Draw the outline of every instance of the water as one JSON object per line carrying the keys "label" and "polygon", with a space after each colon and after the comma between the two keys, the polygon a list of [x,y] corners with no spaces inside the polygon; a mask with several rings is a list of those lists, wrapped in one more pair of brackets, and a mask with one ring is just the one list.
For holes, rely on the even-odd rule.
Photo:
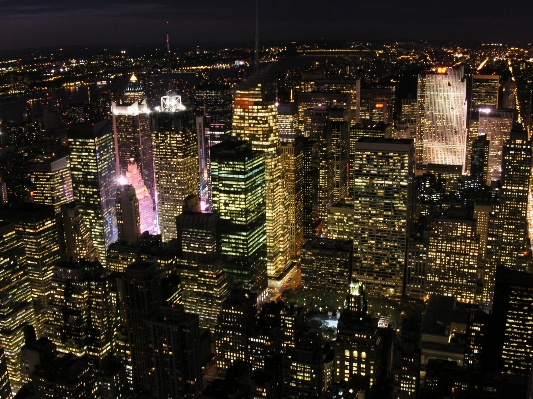
{"label": "water", "polygon": [[[22,121],[25,108],[29,103],[35,116],[42,116],[42,103],[37,99],[44,99],[48,93],[50,98],[61,99],[62,110],[65,110],[70,104],[79,103],[85,103],[89,102],[90,96],[96,95],[97,87],[95,85],[79,87],[55,89],[40,93],[36,93],[29,95],[18,97],[0,98],[0,120],[4,119],[15,121]],[[30,104],[28,100],[33,100]]]}

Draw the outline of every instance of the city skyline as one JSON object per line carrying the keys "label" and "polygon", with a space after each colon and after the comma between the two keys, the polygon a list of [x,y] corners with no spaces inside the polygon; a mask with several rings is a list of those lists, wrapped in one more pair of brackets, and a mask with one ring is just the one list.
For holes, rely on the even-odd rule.
{"label": "city skyline", "polygon": [[[30,0],[10,4],[5,0],[0,0],[1,9],[0,24],[6,38],[0,45],[0,51],[28,48],[105,45],[131,45],[162,42],[168,29],[172,49],[184,44],[227,43],[253,43],[255,32],[255,3],[241,0],[227,4],[210,0],[197,3],[158,1],[148,3],[135,0],[127,2],[111,1],[71,2],[56,0],[44,3]],[[483,2],[479,0],[442,6],[416,0],[408,6],[388,0],[377,3],[346,3],[327,7],[315,0],[285,2],[275,0],[267,3],[259,1],[259,42],[278,41],[317,41],[321,42],[342,41],[431,40],[447,41],[451,40],[526,43],[533,41],[533,36],[528,28],[528,17],[533,14],[532,3],[514,0],[503,9],[495,2]]]}

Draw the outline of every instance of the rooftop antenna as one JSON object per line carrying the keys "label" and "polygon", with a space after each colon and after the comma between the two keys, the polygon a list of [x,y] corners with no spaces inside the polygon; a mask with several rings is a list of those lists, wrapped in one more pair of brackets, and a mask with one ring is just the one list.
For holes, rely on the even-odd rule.
{"label": "rooftop antenna", "polygon": [[254,63],[254,72],[257,72],[259,68],[259,41],[258,14],[258,0],[256,0],[256,23],[255,42]]}
{"label": "rooftop antenna", "polygon": [[167,30],[166,37],[167,57],[167,76],[168,92],[170,92],[171,88],[171,76],[170,78],[171,70],[171,59],[170,54],[169,37],[168,26],[169,22],[167,20],[166,23]]}

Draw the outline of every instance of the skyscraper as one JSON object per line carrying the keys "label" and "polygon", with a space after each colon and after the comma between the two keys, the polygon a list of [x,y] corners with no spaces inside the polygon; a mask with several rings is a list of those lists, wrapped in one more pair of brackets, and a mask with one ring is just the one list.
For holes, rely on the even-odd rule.
{"label": "skyscraper", "polygon": [[478,74],[472,76],[472,99],[471,108],[475,110],[482,108],[498,108],[499,80],[499,75],[476,75]]}
{"label": "skyscraper", "polygon": [[290,244],[290,253],[291,259],[298,259],[304,238],[303,233],[303,144],[300,142],[286,142],[281,144],[281,148],[283,168],[283,178],[285,182],[286,192],[285,205],[287,209],[288,218],[287,220]]}
{"label": "skyscraper", "polygon": [[15,393],[22,386],[21,363],[20,355],[24,340],[24,327],[29,324],[36,326],[34,311],[31,301],[31,290],[25,263],[26,259],[24,249],[16,235],[14,224],[7,222],[0,222],[0,268],[1,272],[0,279],[0,300],[1,304],[0,319],[0,346],[3,350],[3,356],[7,364],[7,370],[11,386]]}
{"label": "skyscraper", "polygon": [[[126,175],[129,164],[135,164],[139,170],[141,178],[149,194],[152,204],[152,208],[156,210],[155,193],[154,157],[153,157],[149,110],[143,89],[133,73],[125,91],[125,95],[116,102],[111,102],[111,111],[113,118],[113,129],[115,146],[116,172],[117,177]],[[143,220],[145,216],[141,215],[141,225],[146,226],[156,226],[155,214],[149,216],[154,220]],[[137,196],[140,202],[141,195],[137,192]],[[156,232],[153,227],[150,232]]]}
{"label": "skyscraper", "polygon": [[183,290],[182,297],[186,312],[198,314],[199,318],[199,324],[201,328],[210,328],[214,331],[222,303],[228,295],[226,274],[223,270],[221,259],[219,214],[215,213],[204,213],[185,210],[177,218],[177,244],[181,253],[178,260],[178,270]]}
{"label": "skyscraper", "polygon": [[124,241],[129,244],[136,242],[141,232],[140,223],[139,204],[136,196],[134,186],[125,184],[117,186],[116,206],[118,239]]}
{"label": "skyscraper", "polygon": [[213,211],[220,215],[221,225],[221,253],[226,271],[230,279],[244,282],[245,288],[259,294],[263,293],[267,286],[267,277],[265,259],[265,243],[266,239],[265,226],[265,169],[264,156],[262,152],[252,150],[250,143],[243,141],[226,141],[211,148]]}
{"label": "skyscraper", "polygon": [[114,341],[116,315],[113,303],[110,282],[106,279],[105,272],[100,263],[96,261],[92,262],[82,260],[74,262],[60,262],[55,265],[51,288],[51,296],[43,329],[43,334],[56,344],[58,351],[63,354],[72,353],[78,356],[87,355],[90,364],[97,370],[101,370],[111,357]]}
{"label": "skyscraper", "polygon": [[81,258],[90,261],[92,261],[98,258],[98,253],[94,245],[90,231],[80,209],[80,206],[74,202],[72,202],[61,206],[62,220],[62,232],[65,249],[65,259],[71,259],[75,261]]}
{"label": "skyscraper", "polygon": [[414,149],[412,139],[395,139],[363,138],[356,143],[355,167],[353,176],[354,192],[354,278],[364,282],[370,291],[386,291],[388,295],[401,295],[402,291],[407,241],[411,228],[414,199],[413,188],[414,165],[413,161]]}
{"label": "skyscraper", "polygon": [[32,197],[33,202],[42,204],[53,205],[56,213],[60,213],[61,205],[73,201],[72,181],[68,155],[61,157],[44,157],[44,159],[36,159],[29,165],[30,175],[34,188]]}
{"label": "skyscraper", "polygon": [[502,173],[502,191],[500,207],[500,213],[498,217],[501,221],[502,228],[500,254],[500,263],[514,269],[526,271],[530,270],[527,261],[530,256],[530,243],[528,231],[528,202],[530,186],[532,154],[532,144],[528,137],[528,133],[523,130],[512,130],[510,139],[505,142],[503,150]]}
{"label": "skyscraper", "polygon": [[430,233],[428,254],[426,291],[429,295],[436,294],[455,297],[458,301],[469,303],[480,303],[482,299],[482,278],[478,273],[479,237],[476,233],[476,223],[473,219],[461,218],[442,217],[435,220]]}
{"label": "skyscraper", "polygon": [[466,90],[466,82],[464,78],[462,69],[453,69],[449,67],[438,67],[435,73],[418,74],[418,87],[417,96],[418,100],[417,131],[415,144],[416,150],[416,169],[421,169],[428,164],[462,165],[463,172],[465,171],[467,134],[466,121],[467,113]]}
{"label": "skyscraper", "polygon": [[[162,102],[161,111],[153,113],[152,118],[153,129],[152,133],[156,179],[157,183],[157,194],[160,229],[163,241],[168,241],[176,237],[176,216],[180,215],[183,202],[189,195],[198,195],[200,189],[198,155],[198,146],[193,115],[191,110],[186,110],[184,106],[176,107],[172,109],[165,105],[171,97],[170,95],[167,100]],[[174,103],[178,102],[179,96],[172,96]]]}
{"label": "skyscraper", "polygon": [[150,316],[146,321],[147,342],[150,346],[151,352],[152,368],[150,372],[151,380],[150,396],[160,398],[185,398],[198,399],[202,397],[203,386],[202,381],[202,370],[200,362],[200,332],[197,314],[185,313],[183,305],[174,304],[159,307],[156,313]]}
{"label": "skyscraper", "polygon": [[151,353],[146,340],[148,336],[148,328],[145,324],[145,318],[155,314],[162,302],[160,275],[157,270],[156,262],[141,261],[134,263],[127,267],[123,276],[117,280],[120,303],[121,324],[125,327],[131,360],[130,366],[133,374],[133,390],[139,393],[149,394],[151,390]]}
{"label": "skyscraper", "polygon": [[95,124],[81,123],[70,126],[68,137],[69,146],[71,151],[71,166],[74,194],[74,199],[80,204],[82,213],[92,235],[93,242],[98,250],[100,262],[105,265],[106,248],[117,240],[116,213],[115,205],[116,187],[117,183],[116,179],[115,156],[113,134],[110,121],[102,121]]}
{"label": "skyscraper", "polygon": [[289,236],[286,223],[287,213],[283,205],[283,199],[285,195],[285,186],[282,177],[282,163],[280,159],[276,103],[277,89],[275,68],[268,67],[257,72],[236,88],[233,111],[232,134],[240,140],[245,140],[251,142],[253,150],[264,151],[265,163],[266,222],[267,271],[270,278],[279,278],[291,265],[289,253]]}

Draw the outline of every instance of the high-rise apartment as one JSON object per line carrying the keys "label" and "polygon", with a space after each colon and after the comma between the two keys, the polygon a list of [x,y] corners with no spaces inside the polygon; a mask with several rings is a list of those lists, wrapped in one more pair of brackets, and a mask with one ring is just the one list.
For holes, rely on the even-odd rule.
{"label": "high-rise apartment", "polygon": [[471,108],[475,110],[483,108],[498,108],[499,82],[499,75],[472,75],[472,97]]}

